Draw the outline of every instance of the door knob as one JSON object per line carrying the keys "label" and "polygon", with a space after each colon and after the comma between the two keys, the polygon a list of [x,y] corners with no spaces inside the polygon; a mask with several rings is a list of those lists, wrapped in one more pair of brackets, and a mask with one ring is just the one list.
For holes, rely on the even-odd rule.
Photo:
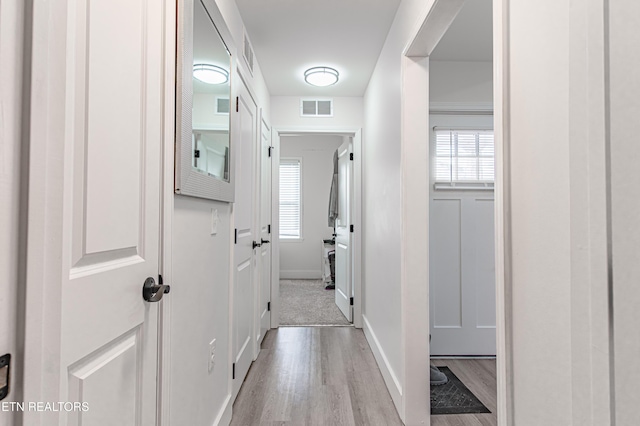
{"label": "door knob", "polygon": [[161,300],[164,294],[170,293],[170,286],[161,284],[157,286],[153,277],[148,277],[145,281],[143,285],[142,295],[144,300],[148,302],[157,302]]}
{"label": "door knob", "polygon": [[261,243],[264,244],[270,243],[270,241],[268,240],[261,239]]}
{"label": "door knob", "polygon": [[257,247],[261,247],[261,243],[259,243],[255,241],[253,241],[253,249],[255,249]]}

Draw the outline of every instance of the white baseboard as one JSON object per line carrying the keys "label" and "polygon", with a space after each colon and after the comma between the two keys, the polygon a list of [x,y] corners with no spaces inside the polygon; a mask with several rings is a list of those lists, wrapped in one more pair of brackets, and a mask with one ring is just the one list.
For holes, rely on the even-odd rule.
{"label": "white baseboard", "polygon": [[322,274],[321,270],[280,270],[280,279],[322,279]]}
{"label": "white baseboard", "polygon": [[402,413],[402,387],[389,363],[387,358],[366,316],[363,313],[362,317],[363,321],[363,330],[366,338],[371,348],[388,390],[391,396],[398,413]]}
{"label": "white baseboard", "polygon": [[227,426],[231,423],[232,415],[232,411],[231,394],[229,394],[226,399],[215,420],[213,424],[215,426]]}

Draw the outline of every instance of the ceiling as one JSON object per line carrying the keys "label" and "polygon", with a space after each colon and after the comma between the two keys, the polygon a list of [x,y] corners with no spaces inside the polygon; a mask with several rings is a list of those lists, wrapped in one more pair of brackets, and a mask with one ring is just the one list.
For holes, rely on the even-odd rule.
{"label": "ceiling", "polygon": [[[271,96],[363,96],[399,4],[401,0],[236,0]],[[321,88],[311,86],[305,83],[303,77],[304,70],[314,66],[328,66],[337,69],[340,74],[340,81],[332,86]]]}
{"label": "ceiling", "polygon": [[[398,7],[401,0],[236,0],[271,96],[363,96]],[[461,11],[431,56],[431,60],[452,61],[492,61],[492,0],[466,0]],[[340,81],[332,86],[320,88],[305,84],[303,77],[304,70],[314,66],[330,66],[340,71]]]}
{"label": "ceiling", "polygon": [[492,61],[492,0],[466,0],[463,7],[450,27],[430,56],[430,60],[447,61]]}

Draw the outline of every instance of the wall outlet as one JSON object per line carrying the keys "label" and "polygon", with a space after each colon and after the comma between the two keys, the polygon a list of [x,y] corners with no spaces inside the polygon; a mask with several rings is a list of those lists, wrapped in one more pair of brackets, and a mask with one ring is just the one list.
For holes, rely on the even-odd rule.
{"label": "wall outlet", "polygon": [[213,235],[217,234],[218,230],[218,210],[216,209],[211,209],[211,235]]}
{"label": "wall outlet", "polygon": [[210,342],[209,347],[209,356],[208,369],[209,373],[213,371],[215,363],[216,340],[217,339],[214,339]]}

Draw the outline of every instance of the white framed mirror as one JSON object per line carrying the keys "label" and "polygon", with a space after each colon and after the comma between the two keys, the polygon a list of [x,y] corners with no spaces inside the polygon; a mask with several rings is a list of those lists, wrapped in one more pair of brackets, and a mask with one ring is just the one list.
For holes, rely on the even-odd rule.
{"label": "white framed mirror", "polygon": [[177,75],[176,108],[175,192],[179,194],[228,202],[234,202],[234,163],[235,154],[231,125],[233,98],[231,85],[234,73],[235,47],[230,33],[214,0],[180,0],[178,12]]}

